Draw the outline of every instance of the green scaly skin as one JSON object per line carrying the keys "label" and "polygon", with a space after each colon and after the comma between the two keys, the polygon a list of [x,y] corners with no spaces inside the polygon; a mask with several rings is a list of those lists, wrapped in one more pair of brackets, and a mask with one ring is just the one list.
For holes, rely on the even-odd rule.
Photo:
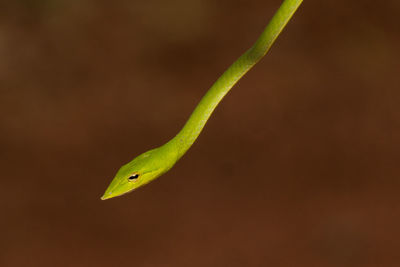
{"label": "green scaly skin", "polygon": [[141,154],[130,162],[120,168],[115,177],[101,198],[103,200],[123,195],[136,189],[150,182],[163,174],[173,167],[176,162],[183,156],[196,140],[212,113],[221,100],[244,74],[248,71],[267,53],[271,46],[302,2],[302,0],[284,0],[282,4],[254,45],[229,67],[217,81],[212,86],[201,100],[180,132],[172,139],[164,145]]}

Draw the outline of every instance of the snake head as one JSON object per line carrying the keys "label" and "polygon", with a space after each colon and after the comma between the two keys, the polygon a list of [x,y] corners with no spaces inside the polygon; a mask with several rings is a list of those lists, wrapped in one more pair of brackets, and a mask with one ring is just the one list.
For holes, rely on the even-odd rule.
{"label": "snake head", "polygon": [[120,168],[116,175],[107,189],[101,199],[104,200],[126,194],[152,181],[170,169],[173,164],[169,164],[170,160],[166,160],[167,152],[161,147],[159,148],[153,149],[142,154]]}

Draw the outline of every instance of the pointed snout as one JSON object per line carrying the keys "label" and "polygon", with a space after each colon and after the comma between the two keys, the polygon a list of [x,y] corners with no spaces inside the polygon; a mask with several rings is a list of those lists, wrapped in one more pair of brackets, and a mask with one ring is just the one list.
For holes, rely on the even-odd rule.
{"label": "pointed snout", "polygon": [[102,197],[101,196],[101,200],[106,200],[117,196],[120,194],[116,194],[115,185],[113,184],[111,184],[106,190]]}
{"label": "pointed snout", "polygon": [[101,198],[101,200],[106,200],[110,198],[112,198],[112,194],[108,194],[107,196],[107,191]]}
{"label": "pointed snout", "polygon": [[114,180],[112,183],[107,189],[101,198],[101,200],[106,200],[108,199],[117,197],[128,193],[134,191],[134,188],[129,187],[129,184],[127,183],[118,183],[118,181],[114,182]]}

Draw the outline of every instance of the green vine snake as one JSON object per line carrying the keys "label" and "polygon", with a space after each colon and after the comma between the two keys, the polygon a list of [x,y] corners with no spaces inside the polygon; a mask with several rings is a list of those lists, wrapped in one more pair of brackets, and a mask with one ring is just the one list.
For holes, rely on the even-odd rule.
{"label": "green vine snake", "polygon": [[282,4],[276,12],[271,20],[253,46],[237,59],[219,78],[206,93],[197,106],[181,130],[175,137],[165,144],[157,148],[148,151],[136,157],[132,161],[121,167],[104,194],[101,198],[103,200],[123,195],[136,189],[150,182],[170,170],[174,165],[186,152],[190,148],[197,138],[214,110],[222,99],[244,74],[248,71],[267,53],[271,46],[302,2],[302,0],[284,0]]}

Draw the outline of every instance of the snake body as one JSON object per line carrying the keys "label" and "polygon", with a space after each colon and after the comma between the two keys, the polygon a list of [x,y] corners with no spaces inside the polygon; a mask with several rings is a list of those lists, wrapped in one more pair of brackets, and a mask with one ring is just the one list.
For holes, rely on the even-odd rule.
{"label": "snake body", "polygon": [[207,92],[196,107],[180,132],[167,143],[159,147],[146,152],[140,155],[121,167],[102,197],[103,200],[122,195],[132,191],[146,184],[160,176],[172,168],[177,161],[182,157],[195,141],[201,132],[216,107],[223,98],[242,76],[246,74],[268,51],[274,42],[302,2],[302,0],[284,0],[282,4],[253,46],[237,59],[218,79]]}

